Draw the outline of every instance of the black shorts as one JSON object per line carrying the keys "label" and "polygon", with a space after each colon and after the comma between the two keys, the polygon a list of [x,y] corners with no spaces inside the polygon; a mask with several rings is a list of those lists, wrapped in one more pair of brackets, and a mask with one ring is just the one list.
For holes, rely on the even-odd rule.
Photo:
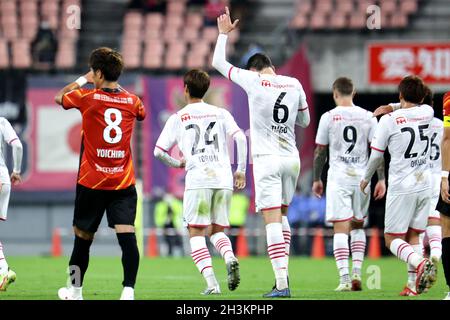
{"label": "black shorts", "polygon": [[85,187],[77,183],[73,225],[83,231],[95,233],[97,231],[103,217],[104,212],[106,211],[109,228],[113,228],[117,225],[134,225],[136,215],[137,199],[137,193],[134,185],[122,190],[96,190]]}
{"label": "black shorts", "polygon": [[450,218],[450,204],[445,203],[442,199],[442,197],[440,197],[439,201],[436,207],[436,210],[440,212],[442,214]]}

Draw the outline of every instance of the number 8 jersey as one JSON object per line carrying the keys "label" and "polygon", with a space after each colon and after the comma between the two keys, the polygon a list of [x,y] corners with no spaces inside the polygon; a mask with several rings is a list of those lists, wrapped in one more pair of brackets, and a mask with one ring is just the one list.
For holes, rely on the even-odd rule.
{"label": "number 8 jersey", "polygon": [[78,89],[66,93],[63,97],[62,105],[64,109],[78,108],[82,115],[82,138],[79,171],[77,182],[87,188],[105,190],[118,190],[125,189],[135,184],[135,180],[131,149],[131,141],[135,119],[142,121],[145,117],[145,109],[138,97],[123,90],[115,89]]}
{"label": "number 8 jersey", "polygon": [[346,107],[339,106],[323,114],[320,120],[316,138],[316,145],[329,146],[329,163],[328,180],[337,182],[342,185],[359,185],[367,164],[369,156],[369,144],[371,141],[378,121],[374,118],[372,113],[358,106]]}

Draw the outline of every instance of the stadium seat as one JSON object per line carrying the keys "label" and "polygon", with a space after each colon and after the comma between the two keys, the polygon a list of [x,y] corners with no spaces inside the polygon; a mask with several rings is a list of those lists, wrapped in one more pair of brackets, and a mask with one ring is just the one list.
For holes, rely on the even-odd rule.
{"label": "stadium seat", "polygon": [[186,63],[186,68],[190,69],[195,68],[203,68],[205,65],[205,60],[206,62],[205,56],[199,55],[194,52],[190,52],[187,56]]}
{"label": "stadium seat", "polygon": [[179,30],[180,29],[173,27],[169,28],[165,28],[163,33],[163,37],[166,42],[169,43],[179,41],[180,37]]}
{"label": "stadium seat", "polygon": [[361,29],[366,27],[367,22],[367,18],[364,12],[355,12],[350,16],[349,23],[349,28],[352,29]]}
{"label": "stadium seat", "polygon": [[310,28],[314,30],[321,29],[325,28],[327,24],[326,18],[328,17],[323,13],[317,12],[315,12],[312,16],[310,20]]}
{"label": "stadium seat", "polygon": [[169,15],[171,14],[175,14],[179,16],[183,15],[185,11],[186,7],[186,5],[184,1],[175,1],[171,0],[173,1],[168,1],[167,7],[167,11]]}
{"label": "stadium seat", "polygon": [[8,46],[7,41],[3,39],[0,39],[0,69],[8,68],[9,67],[9,63]]}
{"label": "stadium seat", "polygon": [[36,20],[30,19],[32,20],[22,20],[21,27],[21,37],[29,40],[33,40],[35,38],[38,28],[38,22],[37,18]]}
{"label": "stadium seat", "polygon": [[23,16],[29,14],[37,15],[38,11],[37,1],[33,0],[28,0],[30,1],[21,1],[20,4],[20,10],[21,16]]}
{"label": "stadium seat", "polygon": [[385,14],[389,14],[395,12],[397,9],[397,1],[395,0],[382,0],[384,1],[380,1],[380,3],[381,11]]}
{"label": "stadium seat", "polygon": [[0,3],[0,7],[2,15],[5,16],[15,15],[17,11],[16,2],[15,0],[2,0]]}
{"label": "stadium seat", "polygon": [[402,0],[400,3],[400,11],[407,14],[412,14],[417,12],[418,8],[418,0]]}
{"label": "stadium seat", "polygon": [[145,41],[149,40],[153,40],[160,39],[161,35],[160,31],[157,29],[146,28],[144,38]]}
{"label": "stadium seat", "polygon": [[347,15],[344,13],[337,12],[330,15],[329,26],[332,29],[342,29],[348,26],[348,24]]}
{"label": "stadium seat", "polygon": [[165,58],[164,59],[164,68],[166,68],[168,70],[178,70],[183,68],[184,66],[184,59],[182,56],[175,54],[166,54]]}
{"label": "stadium seat", "polygon": [[42,15],[51,16],[58,16],[59,7],[57,2],[49,0],[44,0],[41,5],[41,13]]}
{"label": "stadium seat", "polygon": [[217,27],[205,27],[203,30],[202,35],[202,39],[207,41],[211,43],[216,42],[218,35]]}
{"label": "stadium seat", "polygon": [[184,22],[182,16],[178,15],[167,15],[166,18],[165,23],[165,27],[170,28],[180,28],[183,24]]}
{"label": "stadium seat", "polygon": [[68,69],[74,67],[76,62],[76,55],[75,44],[74,42],[69,40],[70,41],[62,41],[59,43],[58,50],[55,63],[56,67],[60,69]]}
{"label": "stadium seat", "polygon": [[324,14],[332,12],[334,8],[332,0],[316,0],[315,8],[314,10],[315,12]]}
{"label": "stadium seat", "polygon": [[358,12],[362,12],[366,13],[368,8],[372,5],[376,4],[376,1],[374,0],[357,0],[357,10]]}
{"label": "stadium seat", "polygon": [[311,12],[313,7],[312,4],[312,0],[301,0],[297,2],[296,13],[299,14],[306,14]]}
{"label": "stadium seat", "polygon": [[145,20],[145,28],[147,28],[160,29],[164,22],[164,18],[162,14],[156,13],[150,13],[146,15]]}
{"label": "stadium seat", "polygon": [[131,11],[127,13],[124,18],[124,28],[134,28],[138,29],[142,28],[142,27],[144,21],[143,17],[141,13],[136,11]]}
{"label": "stadium seat", "polygon": [[16,39],[16,40],[12,42],[12,66],[16,68],[29,68],[31,65],[30,42],[24,39]]}
{"label": "stadium seat", "polygon": [[187,14],[186,21],[187,27],[195,27],[198,29],[203,26],[204,21],[203,16],[199,13],[195,12],[191,12]]}
{"label": "stadium seat", "polygon": [[144,54],[143,65],[141,65],[145,68],[150,69],[159,69],[163,67],[163,60],[162,58],[163,56],[159,54],[155,54],[150,51]]}
{"label": "stadium seat", "polygon": [[191,48],[190,53],[194,53],[198,55],[205,56],[211,52],[212,52],[211,46],[209,42],[202,41],[198,41],[191,45]]}
{"label": "stadium seat", "polygon": [[199,29],[196,27],[190,26],[188,26],[184,28],[182,32],[182,39],[187,42],[189,43],[193,43],[197,41],[199,38]]}
{"label": "stadium seat", "polygon": [[336,12],[344,14],[348,14],[354,11],[355,8],[353,0],[340,0],[336,2],[337,7],[335,8],[337,9]]}
{"label": "stadium seat", "polygon": [[400,12],[396,12],[389,17],[388,20],[389,21],[388,26],[392,28],[403,28],[407,27],[408,23],[408,17],[406,13]]}
{"label": "stadium seat", "polygon": [[1,22],[4,37],[8,40],[13,40],[17,38],[18,36],[18,24],[16,16],[9,16],[3,15],[2,18],[2,24]]}
{"label": "stadium seat", "polygon": [[296,29],[305,29],[308,27],[309,23],[309,18],[306,14],[298,13],[297,14],[291,21],[290,26],[290,27]]}

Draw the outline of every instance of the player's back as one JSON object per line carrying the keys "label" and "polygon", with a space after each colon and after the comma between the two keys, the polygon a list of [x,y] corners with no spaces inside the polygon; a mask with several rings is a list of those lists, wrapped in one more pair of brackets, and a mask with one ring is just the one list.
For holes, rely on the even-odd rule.
{"label": "player's back", "polygon": [[232,189],[232,176],[231,167],[228,149],[228,143],[227,136],[232,135],[239,130],[230,113],[224,109],[202,102],[189,104],[174,115],[168,120],[176,122],[174,126],[177,144],[186,160],[186,189],[203,189],[207,188],[224,189]]}
{"label": "player's back", "polygon": [[430,140],[432,133],[431,126],[434,116],[434,111],[430,106],[425,105],[409,108],[403,108],[385,116],[380,120],[380,124],[386,129],[388,137],[388,146],[391,157],[389,172],[389,192],[397,194],[406,194],[416,192],[430,188],[431,181],[429,165],[430,151]]}
{"label": "player's back", "polygon": [[328,178],[345,184],[358,185],[365,170],[369,156],[369,144],[372,138],[377,122],[372,113],[358,106],[346,107],[339,106],[323,115],[326,128],[318,128],[326,131],[322,134],[328,134],[330,161],[330,168],[328,172]]}
{"label": "player's back", "polygon": [[295,131],[295,124],[298,112],[300,99],[304,92],[300,82],[295,78],[279,75],[259,74],[254,71],[245,88],[248,95],[252,150],[252,155],[258,155],[267,154],[285,156],[298,156],[298,151],[296,146]]}

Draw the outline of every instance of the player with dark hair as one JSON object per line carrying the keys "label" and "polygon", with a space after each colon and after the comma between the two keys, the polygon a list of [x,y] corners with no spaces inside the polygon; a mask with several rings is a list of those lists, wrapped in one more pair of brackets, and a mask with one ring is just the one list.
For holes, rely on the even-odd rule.
{"label": "player with dark hair", "polygon": [[[62,89],[55,97],[55,101],[65,109],[77,108],[82,113],[82,139],[78,177],[77,182],[73,226],[75,237],[74,245],[69,264],[71,281],[69,287],[59,289],[58,296],[64,300],[83,300],[82,289],[84,276],[89,264],[89,251],[97,229],[106,210],[109,227],[114,228],[122,251],[122,262],[124,273],[123,289],[120,300],[134,300],[134,289],[139,263],[139,254],[135,234],[134,224],[136,212],[137,198],[131,148],[131,142],[135,120],[143,120],[146,114],[143,104],[137,96],[126,91],[119,86],[118,81],[124,67],[122,56],[117,52],[109,48],[101,47],[91,53],[89,63],[91,69],[88,73]],[[95,89],[81,89],[87,83],[94,83]]]}

